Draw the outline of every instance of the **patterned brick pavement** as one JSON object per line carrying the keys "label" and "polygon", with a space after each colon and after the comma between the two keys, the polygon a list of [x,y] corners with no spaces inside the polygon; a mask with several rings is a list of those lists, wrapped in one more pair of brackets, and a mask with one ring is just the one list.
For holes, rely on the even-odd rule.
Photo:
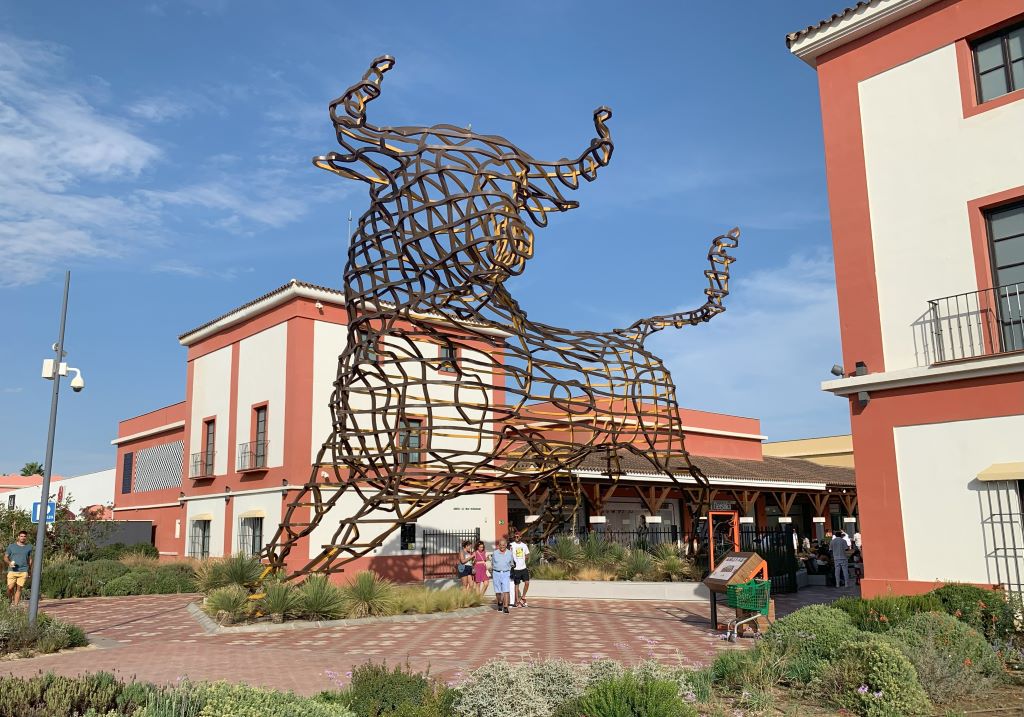
{"label": "patterned brick pavement", "polygon": [[[332,687],[328,672],[343,674],[364,661],[409,662],[415,669],[427,669],[443,679],[456,680],[464,672],[492,658],[560,657],[580,662],[606,656],[629,664],[651,658],[671,663],[704,664],[720,650],[734,648],[711,632],[706,603],[537,600],[527,609],[513,609],[510,615],[490,612],[440,620],[352,625],[263,633],[207,634],[185,608],[196,596],[171,595],[48,601],[43,606],[44,611],[83,627],[95,641],[93,648],[2,663],[2,673],[25,676],[50,671],[71,675],[102,670],[165,684],[186,676],[194,679],[239,681],[309,694]],[[777,597],[776,608],[780,616],[806,604],[826,602],[854,591],[811,588],[794,595]]]}

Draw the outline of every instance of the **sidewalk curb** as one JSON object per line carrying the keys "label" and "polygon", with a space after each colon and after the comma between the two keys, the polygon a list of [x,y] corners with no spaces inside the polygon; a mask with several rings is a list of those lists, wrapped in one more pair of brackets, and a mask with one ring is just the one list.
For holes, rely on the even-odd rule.
{"label": "sidewalk curb", "polygon": [[399,622],[426,622],[457,618],[485,613],[493,610],[492,606],[484,606],[460,609],[455,611],[424,614],[417,614],[320,621],[293,620],[280,623],[265,622],[261,623],[235,626],[221,626],[203,612],[197,603],[190,603],[185,607],[207,634],[228,634],[267,633],[315,628],[323,628]]}

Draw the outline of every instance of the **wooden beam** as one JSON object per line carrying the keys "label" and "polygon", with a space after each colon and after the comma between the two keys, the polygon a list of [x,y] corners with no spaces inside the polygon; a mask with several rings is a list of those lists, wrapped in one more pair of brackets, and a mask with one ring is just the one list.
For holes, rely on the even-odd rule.
{"label": "wooden beam", "polygon": [[651,515],[655,515],[659,513],[672,488],[664,488],[635,486],[636,493]]}
{"label": "wooden beam", "polygon": [[808,493],[808,496],[815,510],[816,517],[825,517],[828,506],[831,496],[831,494],[826,492],[822,493]]}
{"label": "wooden beam", "polygon": [[771,492],[771,494],[780,508],[783,516],[788,516],[791,510],[797,496],[797,494],[785,491]]}
{"label": "wooden beam", "polygon": [[734,498],[740,505],[745,515],[754,512],[755,503],[761,492],[752,490],[737,490],[735,489],[730,491]]}

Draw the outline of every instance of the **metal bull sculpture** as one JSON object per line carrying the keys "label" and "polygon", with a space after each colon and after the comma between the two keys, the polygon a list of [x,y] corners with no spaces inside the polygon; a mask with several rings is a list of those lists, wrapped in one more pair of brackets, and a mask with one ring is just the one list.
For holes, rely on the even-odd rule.
{"label": "metal bull sculpture", "polygon": [[[380,94],[383,77],[395,65],[392,57],[376,58],[362,79],[329,106],[341,151],[314,158],[314,165],[343,177],[368,182],[371,202],[352,238],[344,274],[348,340],[341,354],[331,402],[333,430],[321,449],[309,482],[288,506],[285,519],[264,552],[272,568],[281,568],[300,539],[320,537],[290,576],[333,571],[379,547],[395,530],[455,496],[507,488],[540,499],[547,506],[535,526],[544,534],[572,515],[582,495],[574,469],[598,455],[609,482],[619,480],[621,457],[629,453],[678,483],[701,488],[701,504],[708,500],[708,480],[688,459],[672,378],[660,359],[644,348],[647,337],[663,328],[699,324],[722,312],[738,229],[712,240],[706,302],[695,310],[642,319],[626,328],[603,332],[576,331],[533,322],[505,288],[507,278],[520,274],[533,254],[533,226],[546,227],[549,213],[576,209],[578,203],[565,197],[609,163],[613,150],[606,106],[593,112],[597,135],[577,158],[541,162],[504,139],[449,125],[426,127],[379,127],[367,121],[366,108]],[[320,524],[337,527],[327,536]]]}

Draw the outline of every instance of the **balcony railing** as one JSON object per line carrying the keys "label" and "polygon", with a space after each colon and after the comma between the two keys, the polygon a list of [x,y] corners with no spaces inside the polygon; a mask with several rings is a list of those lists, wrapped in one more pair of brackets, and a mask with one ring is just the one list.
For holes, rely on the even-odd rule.
{"label": "balcony railing", "polygon": [[208,478],[214,476],[215,451],[203,451],[205,452],[193,453],[191,456],[191,463],[189,477],[193,479]]}
{"label": "balcony railing", "polygon": [[266,468],[267,458],[267,451],[268,441],[256,441],[252,442],[239,444],[237,456],[237,470],[242,471],[261,470]]}
{"label": "balcony railing", "polygon": [[932,364],[1024,350],[1024,282],[930,300],[927,318],[933,347]]}

